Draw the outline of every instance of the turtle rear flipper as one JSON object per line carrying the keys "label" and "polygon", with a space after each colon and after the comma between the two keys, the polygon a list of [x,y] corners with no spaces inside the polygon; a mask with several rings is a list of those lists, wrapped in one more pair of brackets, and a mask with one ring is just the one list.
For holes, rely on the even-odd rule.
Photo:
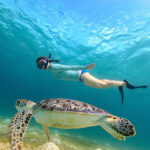
{"label": "turtle rear flipper", "polygon": [[11,121],[9,127],[9,140],[11,148],[11,150],[22,150],[23,144],[23,138],[25,134],[27,128],[30,120],[31,120],[32,114],[32,112],[28,110],[24,110],[22,111],[21,111],[15,114],[15,115]]}
{"label": "turtle rear flipper", "polygon": [[44,125],[42,125],[43,128],[46,135],[47,135],[48,141],[50,141],[49,130],[48,126]]}
{"label": "turtle rear flipper", "polygon": [[100,119],[99,122],[100,126],[103,128],[114,137],[117,139],[121,140],[125,140],[126,137],[132,136],[136,134],[134,127],[130,122],[129,120],[115,116],[111,115],[113,116],[106,116]]}

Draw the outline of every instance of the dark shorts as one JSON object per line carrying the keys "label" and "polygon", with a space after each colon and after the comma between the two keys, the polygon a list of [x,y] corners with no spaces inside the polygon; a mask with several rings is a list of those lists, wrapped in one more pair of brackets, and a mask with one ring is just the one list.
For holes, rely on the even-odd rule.
{"label": "dark shorts", "polygon": [[81,70],[81,74],[79,78],[79,81],[82,82],[84,81],[81,79],[81,78],[84,73],[88,72],[88,70]]}

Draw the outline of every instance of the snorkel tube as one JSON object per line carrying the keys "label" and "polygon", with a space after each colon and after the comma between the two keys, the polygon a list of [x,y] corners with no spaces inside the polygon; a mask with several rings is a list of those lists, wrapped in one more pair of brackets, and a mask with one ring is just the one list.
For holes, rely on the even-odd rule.
{"label": "snorkel tube", "polygon": [[54,59],[50,60],[50,59],[52,55],[51,54],[50,52],[48,58],[47,56],[48,62],[57,62],[58,64],[59,60],[52,60]]}
{"label": "snorkel tube", "polygon": [[52,55],[53,54],[49,53],[49,57],[48,55],[45,66],[46,69],[48,65],[48,63],[54,62],[58,63],[59,61],[60,60],[56,60],[52,59],[53,60],[50,59]]}

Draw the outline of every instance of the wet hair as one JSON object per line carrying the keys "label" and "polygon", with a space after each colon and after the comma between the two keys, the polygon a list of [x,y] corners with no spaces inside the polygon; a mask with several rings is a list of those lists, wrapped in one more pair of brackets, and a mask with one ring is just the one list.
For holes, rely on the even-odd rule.
{"label": "wet hair", "polygon": [[38,58],[37,57],[36,63],[39,69],[46,69],[48,62],[48,58],[43,56]]}
{"label": "wet hair", "polygon": [[52,60],[50,59],[51,55],[51,54],[50,52],[49,57],[44,57],[44,56],[37,58],[36,63],[39,69],[46,69],[48,64],[49,63],[54,62],[58,63],[60,61],[58,60]]}

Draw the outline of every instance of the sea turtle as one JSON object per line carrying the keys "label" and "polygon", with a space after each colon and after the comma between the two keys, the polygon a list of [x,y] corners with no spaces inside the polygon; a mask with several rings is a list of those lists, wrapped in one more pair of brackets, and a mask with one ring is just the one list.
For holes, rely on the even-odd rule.
{"label": "sea turtle", "polygon": [[55,99],[49,99],[43,100],[37,103],[28,100],[22,99],[17,100],[15,104],[16,108],[19,112],[15,114],[15,115],[11,121],[9,127],[9,134],[11,149],[14,150],[21,150],[23,146],[23,138],[25,134],[28,124],[32,116],[34,117],[37,123],[41,124],[48,138],[48,140],[50,140],[48,127],[53,127],[65,129],[73,129],[89,127],[94,126],[100,126],[103,128],[114,137],[120,140],[125,140],[125,137],[127,137],[135,135],[135,130],[133,125],[126,119],[115,116],[103,110],[89,104],[75,100],[59,98]]}

